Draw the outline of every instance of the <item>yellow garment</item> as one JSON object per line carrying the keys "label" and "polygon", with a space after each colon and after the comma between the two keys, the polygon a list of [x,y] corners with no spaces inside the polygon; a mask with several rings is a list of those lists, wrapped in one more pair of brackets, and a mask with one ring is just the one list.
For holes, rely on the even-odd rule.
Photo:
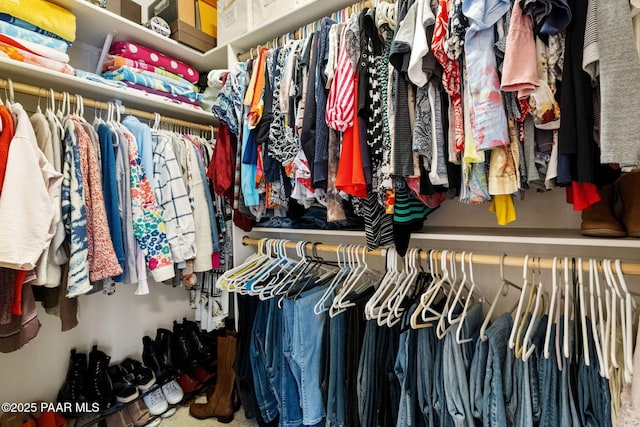
{"label": "yellow garment", "polygon": [[496,215],[499,225],[506,225],[511,222],[516,220],[516,213],[514,203],[511,195],[495,195],[490,206],[489,210]]}
{"label": "yellow garment", "polygon": [[22,20],[30,23],[42,29],[50,32],[70,42],[74,42],[76,37],[76,18],[74,14],[69,11],[46,0],[2,0],[0,3],[0,13],[5,13]]}

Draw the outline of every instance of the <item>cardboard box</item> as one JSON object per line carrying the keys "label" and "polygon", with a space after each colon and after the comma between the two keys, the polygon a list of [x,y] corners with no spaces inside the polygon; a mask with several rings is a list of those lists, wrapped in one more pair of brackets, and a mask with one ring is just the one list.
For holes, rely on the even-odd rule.
{"label": "cardboard box", "polygon": [[210,4],[210,0],[197,0],[196,16],[197,14],[196,23],[196,27],[205,33],[215,38],[217,37],[217,9]]}
{"label": "cardboard box", "polygon": [[171,38],[179,42],[202,52],[206,52],[212,49],[216,46],[216,39],[196,28],[182,21],[178,20],[173,22],[170,24],[171,32]]}
{"label": "cardboard box", "polygon": [[155,0],[148,8],[148,19],[154,16],[159,16],[169,23],[176,21],[181,21],[195,28],[196,25],[195,0]]}
{"label": "cardboard box", "polygon": [[141,24],[141,6],[132,0],[107,0],[106,9],[129,20],[138,24]]}

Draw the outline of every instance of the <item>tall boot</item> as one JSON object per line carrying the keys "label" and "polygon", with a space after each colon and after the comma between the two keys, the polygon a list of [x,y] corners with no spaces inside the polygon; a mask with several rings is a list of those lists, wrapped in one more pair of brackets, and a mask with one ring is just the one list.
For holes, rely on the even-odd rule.
{"label": "tall boot", "polygon": [[[86,388],[87,378],[87,356],[83,353],[77,353],[75,349],[71,350],[70,362],[65,382],[58,394],[58,402],[69,402],[75,404],[76,403],[87,402],[87,392]],[[81,415],[73,412],[65,415],[72,417],[77,417]]]}
{"label": "tall boot", "polygon": [[628,236],[633,237],[640,237],[640,172],[624,173],[616,183],[616,189],[620,197],[622,208],[620,218],[626,230]]}
{"label": "tall boot", "polygon": [[614,199],[614,193],[611,184],[603,187],[600,191],[601,200],[588,208],[582,211],[582,219],[581,232],[583,235],[597,237],[624,237],[626,234],[624,228],[616,218],[613,211]]}
{"label": "tall boot", "polygon": [[234,410],[232,398],[235,382],[235,374],[233,367],[236,358],[237,340],[235,336],[218,337],[217,348],[217,379],[214,391],[208,398],[206,404],[193,404],[190,408],[190,414],[194,417],[200,419],[215,417],[222,423],[229,423],[233,420],[234,414]]}

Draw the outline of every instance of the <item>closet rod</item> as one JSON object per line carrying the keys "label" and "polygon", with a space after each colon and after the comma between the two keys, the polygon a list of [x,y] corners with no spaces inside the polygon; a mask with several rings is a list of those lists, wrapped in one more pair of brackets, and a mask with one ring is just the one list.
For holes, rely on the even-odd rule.
{"label": "closet rod", "polygon": [[[50,99],[51,91],[48,89],[16,82],[5,79],[0,79],[0,89],[10,90],[13,87],[14,92]],[[210,125],[204,125],[169,117],[160,116],[160,121],[165,123],[214,133],[214,127]],[[156,114],[145,111],[124,107],[124,113],[151,120],[155,120]],[[82,97],[84,105],[90,107],[103,110],[109,109],[109,103]],[[63,92],[53,91],[56,100],[63,100],[64,96]],[[76,103],[76,100],[72,93],[70,103]]]}
{"label": "closet rod", "polygon": [[[322,18],[318,20],[307,24],[297,29],[273,38],[272,40],[264,44],[261,44],[243,53],[237,55],[238,60],[241,62],[246,61],[254,56],[254,49],[257,57],[261,48],[273,48],[276,40],[281,40],[283,44],[286,36],[289,34],[291,39],[300,39],[305,27],[312,24],[318,24],[321,22]],[[363,1],[357,2],[350,6],[345,7],[330,14],[332,15],[345,10],[353,10],[354,6],[358,6],[359,9],[369,8],[373,7],[373,1],[369,0],[365,0]]]}
{"label": "closet rod", "polygon": [[[473,252],[473,263],[478,264],[499,266],[502,257],[499,255],[482,254]],[[528,263],[533,269],[535,261],[535,268],[551,269],[553,265],[553,258],[541,258],[530,256]],[[305,249],[311,249],[314,245],[316,250],[323,252],[336,253],[339,245],[308,242]],[[636,263],[621,263],[622,273],[628,275],[640,275],[640,264]],[[522,267],[524,263],[525,257],[517,256],[504,256],[504,266]],[[260,239],[246,236],[242,240],[242,244],[246,246],[258,246]],[[386,249],[376,249],[367,252],[367,255],[382,256],[386,256]],[[287,249],[296,249],[297,241],[287,241],[286,246]],[[589,263],[584,261],[589,259],[589,257],[583,257],[583,270],[588,271],[589,267]],[[426,261],[428,260],[428,252],[424,250],[421,254],[421,258]],[[460,263],[462,255],[461,252],[456,251],[456,261]],[[439,251],[433,259],[440,260],[443,252]],[[449,251],[446,255],[449,260],[453,252]],[[561,267],[561,257],[558,258],[558,267]],[[615,265],[612,263],[612,268],[615,273]]]}

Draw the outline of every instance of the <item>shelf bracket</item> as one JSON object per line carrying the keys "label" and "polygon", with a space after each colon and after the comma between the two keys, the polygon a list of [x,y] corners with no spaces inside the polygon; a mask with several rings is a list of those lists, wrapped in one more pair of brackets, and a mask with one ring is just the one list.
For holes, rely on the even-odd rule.
{"label": "shelf bracket", "polygon": [[102,75],[102,68],[105,61],[114,37],[117,33],[117,30],[112,30],[106,35],[100,55],[96,68],[95,74]]}

